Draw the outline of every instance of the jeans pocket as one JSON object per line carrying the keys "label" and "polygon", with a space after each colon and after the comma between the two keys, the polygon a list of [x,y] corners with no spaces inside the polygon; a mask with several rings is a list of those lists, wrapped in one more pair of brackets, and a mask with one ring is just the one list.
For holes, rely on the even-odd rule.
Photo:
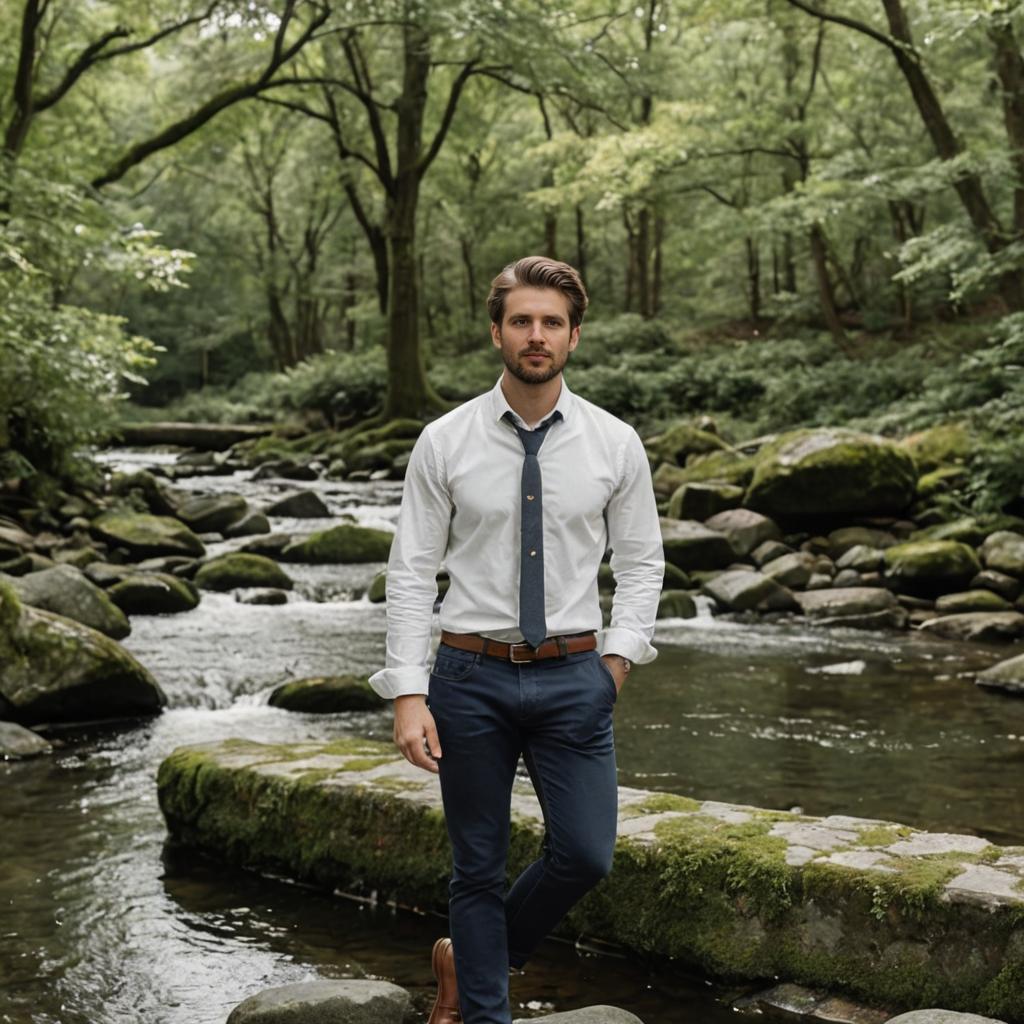
{"label": "jeans pocket", "polygon": [[466,651],[441,644],[438,648],[432,670],[434,676],[447,682],[459,682],[469,677],[473,670],[479,663],[481,656],[479,652]]}
{"label": "jeans pocket", "polygon": [[611,671],[600,655],[598,655],[597,660],[598,664],[603,672],[608,685],[610,687],[612,702],[616,703],[618,695],[618,689],[613,675]]}

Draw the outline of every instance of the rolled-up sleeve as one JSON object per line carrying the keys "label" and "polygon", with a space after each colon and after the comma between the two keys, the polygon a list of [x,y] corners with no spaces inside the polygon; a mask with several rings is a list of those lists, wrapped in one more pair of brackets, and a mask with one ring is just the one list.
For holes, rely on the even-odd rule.
{"label": "rolled-up sleeve", "polygon": [[386,620],[387,630],[385,667],[369,677],[369,684],[381,696],[388,699],[409,694],[426,694],[428,690],[431,629],[434,604],[438,594],[436,575],[445,554],[452,511],[450,497],[440,471],[440,464],[427,426],[420,435],[410,455],[396,530],[388,560],[386,582]]}
{"label": "rolled-up sleeve", "polygon": [[658,655],[652,643],[664,573],[664,556],[659,519],[648,460],[642,442],[634,430],[624,447],[622,477],[606,508],[605,514],[611,551],[610,566],[616,583],[609,627],[598,632],[599,651],[603,654],[619,654],[638,664],[651,663]]}

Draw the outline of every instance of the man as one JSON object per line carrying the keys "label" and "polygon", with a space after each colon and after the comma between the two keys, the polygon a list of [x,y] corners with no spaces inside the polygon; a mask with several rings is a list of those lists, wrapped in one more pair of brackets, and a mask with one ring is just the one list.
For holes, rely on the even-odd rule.
{"label": "man", "polygon": [[[508,968],[521,967],[551,928],[610,870],[616,832],[617,793],[611,710],[632,663],[650,663],[657,655],[651,644],[664,567],[658,518],[646,454],[634,428],[570,391],[561,374],[578,341],[588,296],[576,271],[563,262],[530,256],[507,266],[494,281],[488,300],[493,344],[502,354],[505,369],[494,388],[425,426],[412,452],[387,573],[387,666],[369,679],[378,694],[394,699],[395,742],[410,762],[438,774],[453,857],[449,910],[451,939],[437,940],[432,959],[439,986],[430,1024],[510,1024]],[[523,756],[546,820],[543,854],[505,891],[511,792],[519,757]],[[608,547],[616,584],[610,628],[602,630],[596,574]],[[440,611],[442,634],[432,669],[428,667],[436,572],[444,560],[451,581]]]}

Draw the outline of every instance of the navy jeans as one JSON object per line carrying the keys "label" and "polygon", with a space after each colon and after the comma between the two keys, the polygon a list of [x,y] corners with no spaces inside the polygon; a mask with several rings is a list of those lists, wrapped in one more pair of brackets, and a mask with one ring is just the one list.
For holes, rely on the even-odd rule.
{"label": "navy jeans", "polygon": [[[511,1024],[508,990],[509,965],[521,967],[541,941],[580,898],[610,871],[616,835],[617,789],[612,713],[617,694],[613,677],[595,650],[523,664],[460,650],[441,643],[430,678],[428,704],[436,723],[441,746],[440,783],[453,857],[449,912],[461,1011],[465,1024]],[[541,857],[527,867],[506,892],[506,876],[512,787],[520,754],[524,760],[543,811],[545,832]]]}

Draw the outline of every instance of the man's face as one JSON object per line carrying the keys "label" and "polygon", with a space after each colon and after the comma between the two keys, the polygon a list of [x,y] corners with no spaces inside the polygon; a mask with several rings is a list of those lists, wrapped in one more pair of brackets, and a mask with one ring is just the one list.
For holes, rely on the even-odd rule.
{"label": "man's face", "polygon": [[528,384],[541,384],[554,378],[560,373],[579,341],[579,328],[570,328],[569,301],[558,289],[523,287],[512,289],[506,296],[502,325],[491,324],[492,341],[501,351],[505,365],[513,376]]}

